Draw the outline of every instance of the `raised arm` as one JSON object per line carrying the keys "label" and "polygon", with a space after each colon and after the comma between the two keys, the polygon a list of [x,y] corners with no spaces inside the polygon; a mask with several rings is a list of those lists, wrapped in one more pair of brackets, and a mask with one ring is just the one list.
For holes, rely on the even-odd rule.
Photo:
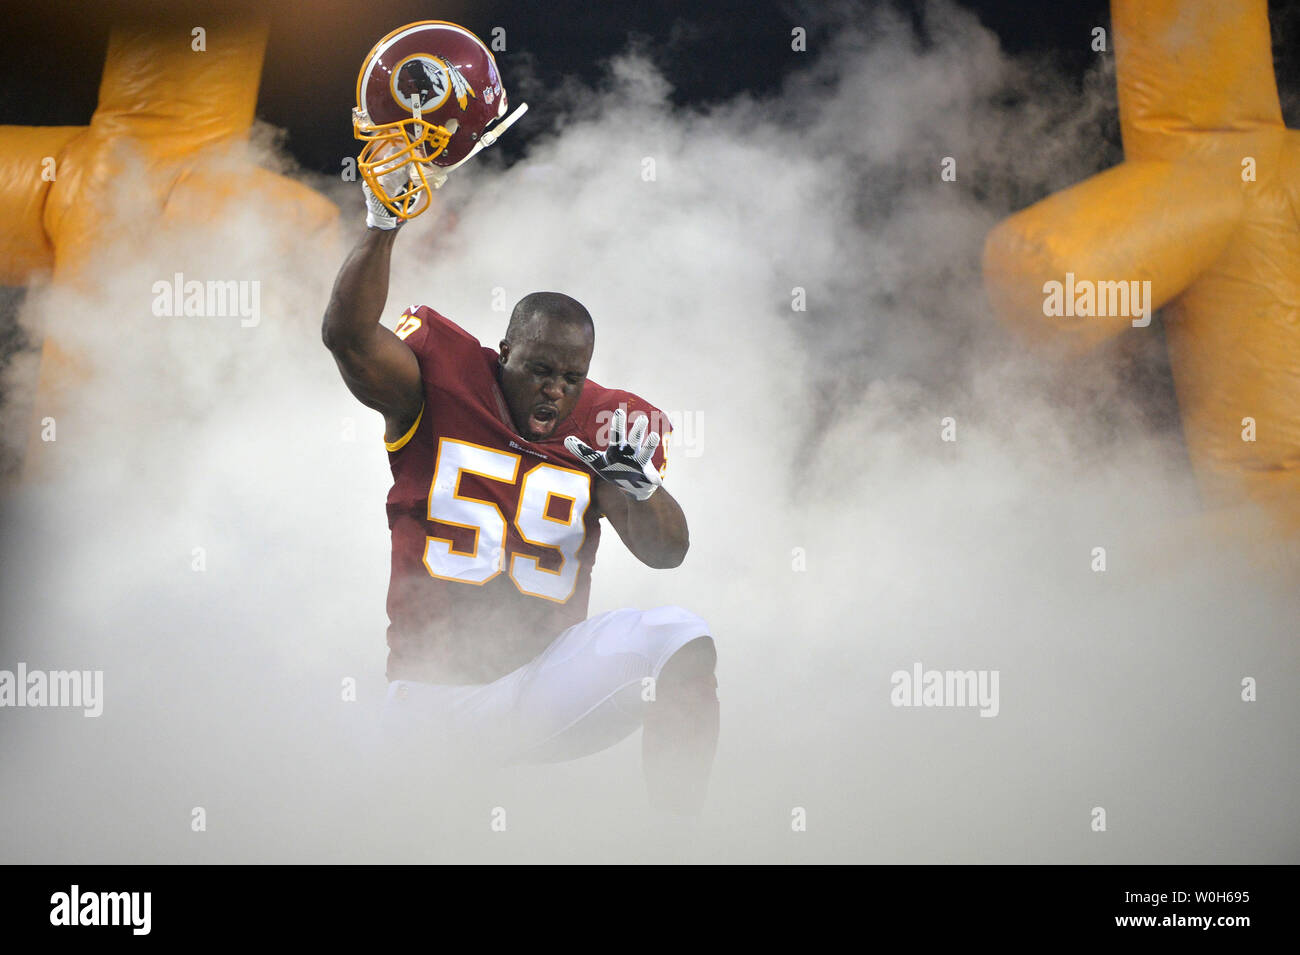
{"label": "raised arm", "polygon": [[384,415],[387,440],[394,441],[413,426],[422,408],[423,390],[419,366],[414,352],[390,330],[379,324],[387,300],[392,246],[399,229],[367,228],[338,273],[322,324],[322,339],[337,363],[345,384],[359,401]]}

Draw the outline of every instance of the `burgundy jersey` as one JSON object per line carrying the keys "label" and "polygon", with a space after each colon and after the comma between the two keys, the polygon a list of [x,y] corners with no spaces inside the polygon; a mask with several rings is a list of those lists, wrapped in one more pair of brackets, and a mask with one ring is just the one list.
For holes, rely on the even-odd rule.
{"label": "burgundy jersey", "polygon": [[592,569],[601,531],[594,487],[600,479],[564,447],[564,437],[573,434],[598,451],[607,447],[611,414],[621,405],[627,409],[629,430],[639,411],[662,436],[652,461],[662,474],[665,468],[664,447],[671,428],[664,414],[635,395],[587,380],[573,412],[546,438],[533,443],[516,434],[498,378],[498,353],[434,310],[420,305],[404,311],[396,331],[418,358],[424,390],[424,408],[408,433],[387,444],[394,482],[386,502],[392,541],[391,575],[387,601],[389,658],[387,678],[432,682],[483,682],[501,676],[535,657],[559,632],[586,618]]}

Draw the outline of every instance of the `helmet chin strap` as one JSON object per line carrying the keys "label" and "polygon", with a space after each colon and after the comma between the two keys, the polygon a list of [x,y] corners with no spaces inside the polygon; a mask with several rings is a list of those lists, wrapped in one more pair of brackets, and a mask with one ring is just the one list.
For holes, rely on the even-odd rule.
{"label": "helmet chin strap", "polygon": [[[407,166],[408,176],[413,188],[421,185],[421,172],[425,181],[434,189],[439,189],[445,182],[450,172],[458,168],[486,147],[495,143],[499,137],[527,111],[528,107],[526,103],[521,103],[517,108],[505,117],[495,129],[486,131],[467,154],[459,161],[453,165],[442,167],[435,165],[432,161],[412,162]],[[368,124],[369,118],[365,110],[355,107],[353,112],[358,122]],[[422,109],[417,101],[412,108],[412,117],[417,120],[421,119]],[[457,120],[452,119],[447,126],[448,134],[454,134],[458,127]]]}
{"label": "helmet chin strap", "polygon": [[515,110],[502,120],[500,124],[493,130],[485,130],[476,144],[461,160],[450,166],[442,167],[444,173],[457,169],[484,148],[491,145],[528,110],[527,103],[521,103]]}

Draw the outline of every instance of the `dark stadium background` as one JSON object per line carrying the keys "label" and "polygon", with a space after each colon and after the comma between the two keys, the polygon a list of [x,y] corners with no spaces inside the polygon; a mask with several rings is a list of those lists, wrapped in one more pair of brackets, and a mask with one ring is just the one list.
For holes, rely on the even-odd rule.
{"label": "dark stadium background", "polygon": [[[924,0],[870,0],[806,4],[768,0],[641,0],[635,3],[516,0],[434,3],[417,0],[278,0],[255,4],[116,1],[100,2],[19,0],[5,5],[0,41],[4,79],[0,89],[0,124],[86,125],[94,109],[109,25],[124,16],[224,17],[242,10],[270,10],[271,28],[258,111],[259,117],[288,131],[286,147],[306,169],[337,173],[340,157],[355,151],[348,120],[357,69],[372,43],[395,26],[420,18],[452,19],[485,36],[496,26],[506,27],[509,48],[498,57],[509,83],[511,56],[527,55],[540,83],[553,86],[568,75],[593,83],[600,79],[603,61],[635,42],[655,59],[673,84],[677,104],[703,105],[747,91],[756,94],[773,91],[808,56],[790,50],[790,28],[800,24],[808,29],[811,56],[837,24],[878,7],[892,7],[912,19],[919,43],[924,44],[927,25]],[[1109,26],[1109,0],[1075,0],[1061,4],[1029,0],[957,0],[975,12],[1009,52],[1043,55],[1077,80],[1094,57],[1087,45],[1093,26]],[[1298,0],[1270,0],[1275,58],[1288,126],[1300,126],[1294,94],[1300,78],[1300,52],[1285,49],[1282,40],[1300,27]],[[546,126],[536,121],[516,127],[501,147],[516,154]]]}

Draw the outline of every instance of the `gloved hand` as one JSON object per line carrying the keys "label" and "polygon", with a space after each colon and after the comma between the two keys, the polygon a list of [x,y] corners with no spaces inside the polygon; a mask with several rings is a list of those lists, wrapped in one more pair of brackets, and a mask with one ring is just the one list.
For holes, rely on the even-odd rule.
{"label": "gloved hand", "polygon": [[620,408],[614,412],[610,427],[610,441],[605,451],[598,452],[573,435],[565,437],[565,447],[574,455],[582,460],[602,478],[613,483],[636,500],[645,501],[662,485],[661,476],[650,462],[661,436],[652,430],[647,437],[648,417],[641,416],[633,426],[630,434],[626,434],[626,412]]}
{"label": "gloved hand", "polygon": [[[429,202],[427,189],[419,198],[408,216],[399,216],[377,197],[369,184],[363,177],[362,186],[367,205],[367,227],[390,231],[424,211]],[[404,165],[377,177],[384,192],[394,200],[398,199],[420,184],[415,165]],[[433,163],[422,163],[418,168],[431,189],[441,188],[447,178],[447,173]]]}
{"label": "gloved hand", "polygon": [[397,216],[382,203],[375,195],[368,184],[363,179],[362,188],[365,196],[367,208],[366,223],[368,227],[387,231],[396,228],[406,220]]}

